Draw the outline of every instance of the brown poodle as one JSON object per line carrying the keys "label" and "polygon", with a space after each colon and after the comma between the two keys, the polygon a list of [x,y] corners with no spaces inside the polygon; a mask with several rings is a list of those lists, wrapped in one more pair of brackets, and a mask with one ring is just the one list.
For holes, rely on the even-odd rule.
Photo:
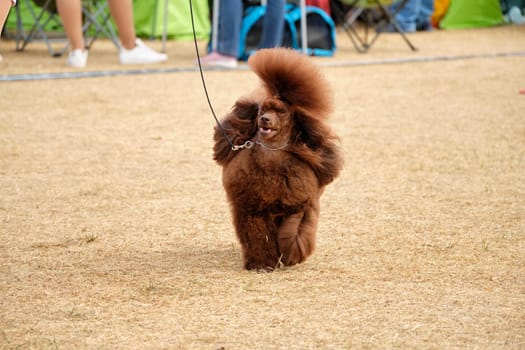
{"label": "brown poodle", "polygon": [[[303,262],[314,251],[319,209],[319,200],[325,186],[334,180],[342,168],[342,159],[336,143],[338,138],[325,123],[332,106],[331,93],[327,83],[308,57],[289,49],[262,49],[250,57],[248,64],[262,81],[263,89],[252,96],[239,99],[221,122],[222,128],[216,126],[214,132],[214,160],[223,167],[223,184],[231,206],[234,226],[242,247],[245,269],[271,270],[282,265],[288,266]],[[239,148],[234,150],[224,134]]]}

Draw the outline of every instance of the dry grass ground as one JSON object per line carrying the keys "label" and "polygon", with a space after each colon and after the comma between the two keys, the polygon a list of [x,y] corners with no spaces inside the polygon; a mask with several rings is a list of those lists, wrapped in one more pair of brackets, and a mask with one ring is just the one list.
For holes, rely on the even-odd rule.
{"label": "dry grass ground", "polygon": [[[423,33],[410,36],[420,51],[412,54],[398,36],[383,35],[369,54],[357,55],[344,35],[339,32],[339,50],[334,58],[316,58],[334,89],[335,109],[331,123],[342,139],[346,165],[341,177],[328,188],[323,198],[317,251],[305,264],[271,273],[244,272],[220,177],[220,169],[211,159],[213,120],[208,109],[197,72],[15,82],[0,82],[0,349],[146,348],[197,349],[338,349],[360,348],[439,349],[525,349],[525,96],[518,93],[525,85],[524,27],[505,27],[481,30]],[[2,41],[1,77],[14,74],[70,71],[61,59],[51,59],[43,45],[31,44],[25,52],[15,53],[13,42]],[[257,84],[254,75],[246,70],[205,72],[209,90],[217,114],[224,114],[234,101]],[[117,69],[115,49],[108,43],[98,42],[90,55],[89,70]],[[193,67],[192,43],[169,42],[170,62],[159,67]],[[476,58],[395,64],[345,65],[396,58],[422,58],[448,55],[480,55]]]}

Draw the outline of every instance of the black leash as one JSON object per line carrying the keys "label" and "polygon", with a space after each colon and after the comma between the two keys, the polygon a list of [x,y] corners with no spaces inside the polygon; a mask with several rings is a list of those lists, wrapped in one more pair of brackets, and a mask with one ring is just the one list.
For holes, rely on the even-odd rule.
{"label": "black leash", "polygon": [[[189,0],[191,21],[192,25],[193,35],[196,53],[198,65],[200,73],[202,83],[208,104],[214,118],[223,135],[230,145],[234,151],[243,147],[234,145],[228,136],[224,128],[219,121],[216,115],[209,97],[205,81],[201,64],[199,51],[197,42],[195,26],[194,19],[193,11],[192,0]],[[219,9],[214,9],[217,10]]]}

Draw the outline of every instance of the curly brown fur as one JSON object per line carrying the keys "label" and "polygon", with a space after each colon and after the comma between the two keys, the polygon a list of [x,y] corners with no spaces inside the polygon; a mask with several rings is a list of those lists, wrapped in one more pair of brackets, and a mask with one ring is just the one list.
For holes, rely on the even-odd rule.
{"label": "curly brown fur", "polygon": [[233,222],[242,248],[245,268],[271,270],[281,265],[288,266],[303,262],[314,251],[319,209],[319,200],[325,186],[337,177],[342,167],[342,160],[337,143],[338,139],[326,123],[332,107],[331,93],[328,85],[317,68],[310,62],[309,58],[289,49],[264,49],[257,52],[249,60],[250,68],[260,77],[264,90],[256,95],[239,99],[230,112],[223,119],[221,124],[229,139],[236,145],[243,145],[247,140],[255,143],[253,147],[234,151],[217,125],[214,132],[214,160],[223,167],[223,184],[232,210]]}

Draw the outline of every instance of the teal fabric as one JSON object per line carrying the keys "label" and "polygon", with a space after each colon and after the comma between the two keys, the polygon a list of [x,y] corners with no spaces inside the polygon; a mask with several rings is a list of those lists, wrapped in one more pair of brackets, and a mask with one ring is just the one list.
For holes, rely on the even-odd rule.
{"label": "teal fabric", "polygon": [[524,12],[525,8],[525,0],[500,0],[501,9],[503,13],[507,13],[509,9],[513,7],[517,7]]}

